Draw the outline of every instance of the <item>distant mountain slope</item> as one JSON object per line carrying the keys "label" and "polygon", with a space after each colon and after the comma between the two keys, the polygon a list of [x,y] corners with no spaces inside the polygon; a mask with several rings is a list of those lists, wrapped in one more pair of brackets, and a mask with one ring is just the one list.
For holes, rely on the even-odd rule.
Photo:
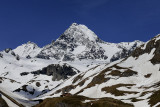
{"label": "distant mountain slope", "polygon": [[35,57],[41,50],[42,49],[38,47],[35,43],[31,42],[27,42],[27,43],[17,47],[17,48],[13,50],[15,53],[22,57],[26,57],[30,58],[31,57]]}

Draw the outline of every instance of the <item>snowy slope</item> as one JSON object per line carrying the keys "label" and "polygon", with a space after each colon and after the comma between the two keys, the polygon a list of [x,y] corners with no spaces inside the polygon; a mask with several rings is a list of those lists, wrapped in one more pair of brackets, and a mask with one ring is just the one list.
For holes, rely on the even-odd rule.
{"label": "snowy slope", "polygon": [[18,106],[11,101],[9,99],[2,95],[2,98],[5,100],[9,107],[20,107]]}
{"label": "snowy slope", "polygon": [[132,51],[138,47],[140,47],[143,43],[143,42],[135,40],[136,41],[130,42],[126,42],[116,43],[118,44],[114,43],[99,43],[99,44],[105,51],[105,55],[109,56],[108,57],[107,61],[110,62],[112,62],[126,57],[130,55]]}
{"label": "snowy slope", "polygon": [[19,46],[15,49],[13,51],[17,54],[22,57],[28,57],[26,56],[30,57],[28,56],[33,57],[34,57],[41,51],[41,47],[40,49],[35,43],[28,41],[30,42],[25,43],[27,44],[21,44],[23,45]]}
{"label": "snowy slope", "polygon": [[[6,49],[9,51],[4,51],[0,52],[0,77],[0,89],[7,90],[6,94],[7,93],[11,93],[10,96],[13,94],[15,94],[12,96],[15,96],[14,99],[25,105],[27,104],[26,101],[34,98],[40,95],[49,91],[54,88],[58,85],[65,81],[65,80],[62,79],[57,81],[53,81],[53,75],[41,74],[36,75],[30,72],[41,70],[49,65],[53,64],[57,64],[61,66],[65,65],[64,64],[72,67],[81,72],[85,71],[100,64],[105,63],[105,61],[99,61],[87,60],[81,61],[67,62],[63,62],[55,60],[49,60],[37,58],[27,58],[19,56],[15,54],[12,54],[15,52],[11,50]],[[27,75],[23,75],[21,74],[26,74],[24,73],[28,73]],[[16,96],[14,95],[18,95],[18,97]],[[30,107],[32,104],[31,102]],[[18,60],[17,58],[18,56]]]}
{"label": "snowy slope", "polygon": [[160,89],[159,82],[160,84],[160,71],[159,73],[160,65],[160,59],[159,61],[160,55],[160,51],[159,53],[160,45],[160,34],[147,42],[142,46],[133,51],[132,55],[125,59],[116,61],[109,64],[110,65],[104,64],[102,64],[98,66],[94,67],[88,71],[77,74],[69,79],[59,86],[55,88],[49,92],[36,98],[37,99],[43,99],[48,98],[57,97],[63,94],[64,92],[63,90],[67,90],[65,92],[78,95],[80,95],[92,98],[99,98],[108,97],[120,100],[126,103],[128,103],[132,104],[136,107],[148,107],[152,106],[156,107],[160,106],[160,101],[159,97]]}
{"label": "snowy slope", "polygon": [[[136,47],[140,47],[144,43],[140,41],[127,42],[117,43],[110,43],[100,40],[96,34],[84,25],[73,23],[56,41],[43,47],[43,48],[38,47],[35,43],[29,42],[20,46],[15,49],[7,49],[0,52],[0,87],[1,91],[6,92],[4,93],[9,93],[11,97],[22,104],[26,106],[31,106],[36,104],[30,100],[37,99],[43,99],[50,96],[50,94],[52,98],[52,94],[64,87],[72,85],[76,85],[76,89],[70,90],[72,94],[74,94],[80,91],[84,88],[90,83],[91,83],[93,78],[101,73],[101,71],[106,69],[119,62],[115,61],[126,57],[130,55],[132,51],[135,51]],[[89,97],[96,97],[98,98],[103,97],[106,95],[103,91],[102,94],[100,89],[105,86],[105,82],[100,88],[98,92],[96,87],[90,87],[95,91],[90,91],[90,89],[85,89],[87,90],[78,94],[80,95],[85,95]],[[58,96],[62,94],[62,92],[58,92],[53,96]],[[66,72],[61,72],[65,70],[63,69],[67,69]],[[113,77],[113,80],[118,78],[117,77]],[[110,64],[110,62],[114,62]]]}

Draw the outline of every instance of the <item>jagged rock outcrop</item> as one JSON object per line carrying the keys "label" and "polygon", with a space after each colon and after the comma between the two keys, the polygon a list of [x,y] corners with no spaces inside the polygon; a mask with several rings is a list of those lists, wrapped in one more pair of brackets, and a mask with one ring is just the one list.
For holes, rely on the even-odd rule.
{"label": "jagged rock outcrop", "polygon": [[[57,64],[53,64],[51,65],[50,65],[46,67],[41,70],[30,72],[33,74],[37,75],[42,74],[50,76],[53,76],[52,80],[54,81],[58,80],[56,81],[63,79],[63,80],[69,78],[67,77],[72,76],[79,72],[79,71],[72,67],[66,64],[62,65]],[[26,73],[22,73],[24,74],[20,74],[23,75],[29,75]]]}
{"label": "jagged rock outcrop", "polygon": [[8,48],[4,50],[7,54],[8,53],[13,50],[10,48]]}
{"label": "jagged rock outcrop", "polygon": [[0,58],[3,58],[3,54],[1,52],[0,54]]}

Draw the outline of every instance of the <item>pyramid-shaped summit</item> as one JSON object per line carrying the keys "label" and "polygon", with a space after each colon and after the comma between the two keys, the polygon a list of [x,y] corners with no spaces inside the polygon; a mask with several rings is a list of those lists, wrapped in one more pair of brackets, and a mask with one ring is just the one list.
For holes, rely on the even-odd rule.
{"label": "pyramid-shaped summit", "polygon": [[45,47],[44,48],[38,56],[38,57],[42,57],[45,58],[48,56],[54,58],[58,60],[68,61],[78,59],[107,59],[107,57],[108,56],[104,55],[105,50],[101,47],[100,47],[98,43],[101,41],[94,32],[89,29],[84,25],[79,24],[75,23],[73,23],[52,45],[51,43],[49,46]]}
{"label": "pyramid-shaped summit", "polygon": [[97,41],[98,37],[97,36],[94,32],[87,28],[89,27],[86,26],[81,24],[73,23],[64,33],[65,38],[66,36],[69,37],[70,36],[76,39],[76,40],[79,39],[81,39],[78,41],[82,41],[83,39],[87,39],[89,41],[93,41],[93,42]]}
{"label": "pyramid-shaped summit", "polygon": [[[105,60],[109,62],[111,61],[112,57],[114,57],[114,54],[121,54],[114,60],[117,60],[126,56],[131,52],[127,53],[126,52],[127,51],[132,51],[138,46],[144,43],[142,42],[136,42],[127,43],[127,45],[124,43],[122,43],[118,44],[105,42],[98,38],[98,36],[86,26],[81,24],[73,23],[55,42],[48,45],[43,48],[41,52],[36,56],[39,58],[43,58],[47,59],[52,58],[58,60],[68,61],[79,60],[85,60],[89,59],[93,60],[96,59],[101,60]],[[121,52],[125,50],[125,53],[123,52]],[[122,53],[123,55],[123,56],[121,55]],[[113,50],[114,48],[114,52]]]}

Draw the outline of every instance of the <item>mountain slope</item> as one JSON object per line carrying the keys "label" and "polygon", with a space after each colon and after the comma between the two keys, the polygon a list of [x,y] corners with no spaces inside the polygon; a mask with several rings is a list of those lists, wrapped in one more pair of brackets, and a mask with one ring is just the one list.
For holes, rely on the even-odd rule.
{"label": "mountain slope", "polygon": [[[105,60],[109,62],[112,61],[117,60],[121,58],[123,58],[130,54],[135,48],[143,44],[144,43],[140,41],[128,42],[123,42],[118,44],[105,42],[103,41],[99,38],[97,36],[94,32],[89,29],[84,25],[73,23],[57,40],[49,45],[48,45],[42,49],[42,51],[36,56],[39,58],[45,58],[50,59],[48,58],[53,58],[57,60],[68,61],[79,60],[90,59],[94,60],[96,59],[101,60]],[[116,58],[113,59],[112,56],[113,58],[115,54],[117,54]]]}
{"label": "mountain slope", "polygon": [[150,40],[142,46],[138,48],[128,57],[122,60],[119,60],[109,64],[109,65],[103,64],[105,65],[100,65],[89,70],[85,72],[80,73],[72,77],[66,81],[58,87],[55,88],[49,92],[43,95],[36,99],[44,99],[50,96],[54,97],[58,97],[64,93],[70,93],[74,95],[80,95],[85,96],[91,98],[99,98],[108,97],[123,101],[123,102],[132,104],[136,107],[145,107],[160,106],[160,100],[159,96],[160,88],[159,84],[160,82],[160,71],[159,73],[160,64],[159,60],[160,54],[159,50],[160,46],[160,35],[157,36]]}
{"label": "mountain slope", "polygon": [[[140,41],[129,42],[115,43],[111,43],[105,42],[98,38],[96,34],[90,30],[86,26],[79,24],[73,23],[56,41],[43,47],[43,48],[38,47],[35,43],[29,42],[20,46],[13,50],[11,49],[6,49],[0,52],[0,88],[6,91],[18,102],[26,106],[32,106],[38,102],[31,101],[37,98],[43,98],[47,97],[55,92],[56,92],[55,96],[62,94],[61,88],[63,88],[64,93],[66,89],[68,93],[72,87],[73,89],[74,87],[73,94],[78,93],[80,94],[83,89],[87,87],[88,83],[90,83],[94,77],[107,68],[109,63],[126,57],[130,55],[136,48],[144,43]],[[102,75],[102,78],[97,80],[97,77],[94,81],[96,82],[101,80],[101,82],[109,80],[104,80]],[[95,92],[96,93],[91,95],[95,95],[101,94]],[[91,96],[86,94],[86,96],[91,97]]]}
{"label": "mountain slope", "polygon": [[[49,60],[37,58],[29,58],[22,57],[16,54],[15,53],[14,51],[10,49],[6,49],[5,51],[0,52],[0,89],[3,89],[7,91],[7,93],[13,94],[18,96],[14,97],[14,99],[22,104],[31,106],[36,103],[33,103],[29,100],[49,91],[59,85],[64,81],[79,72],[81,72],[89,69],[95,66],[97,66],[97,64],[105,63],[104,61],[98,62],[100,61],[86,61],[88,60],[83,61],[65,62],[60,62],[56,60]],[[29,104],[25,103],[28,102]]]}
{"label": "mountain slope", "polygon": [[129,55],[130,55],[133,50],[137,47],[138,47],[144,43],[140,41],[127,42],[115,43],[111,43],[103,41],[92,31],[86,27],[87,26],[81,24],[73,23],[58,39],[50,44],[47,45],[42,48],[38,47],[35,43],[31,42],[29,42],[20,46],[13,50],[13,52],[21,57],[25,57],[29,59],[32,58],[36,57],[42,59],[53,59],[61,61],[66,61],[85,60],[103,60],[109,62],[107,63],[112,62],[119,59],[124,58]]}
{"label": "mountain slope", "polygon": [[15,53],[22,57],[28,57],[26,58],[34,57],[41,51],[41,47],[40,49],[35,43],[29,41],[28,43],[27,41],[27,43],[17,47],[17,48],[13,50]]}

